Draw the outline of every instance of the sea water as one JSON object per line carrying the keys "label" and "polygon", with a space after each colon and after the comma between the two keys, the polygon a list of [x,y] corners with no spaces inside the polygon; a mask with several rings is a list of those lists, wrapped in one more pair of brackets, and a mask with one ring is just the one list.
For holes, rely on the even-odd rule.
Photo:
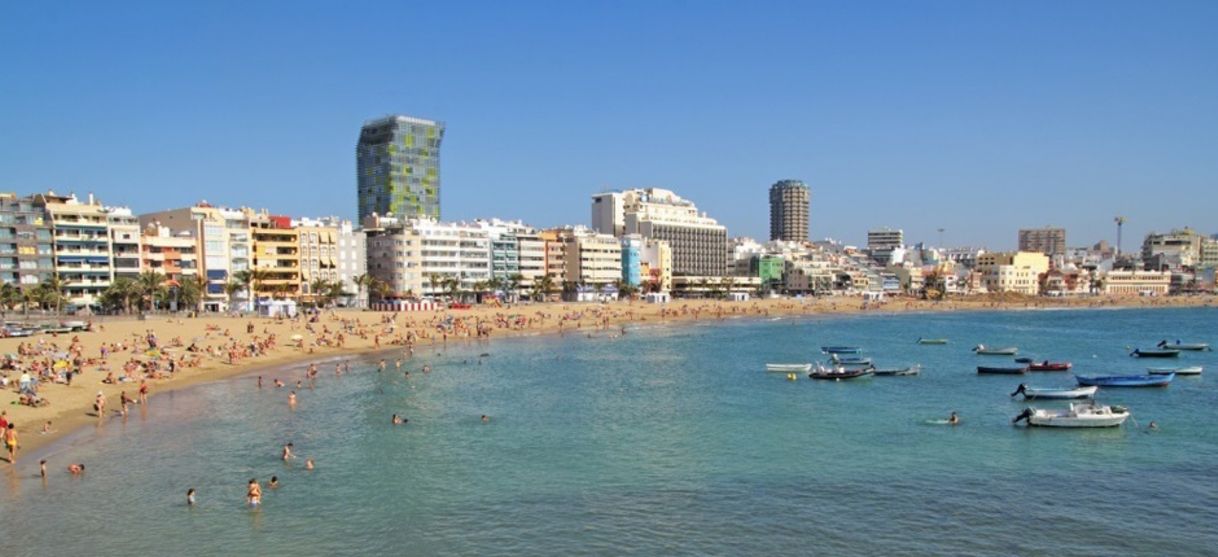
{"label": "sea water", "polygon": [[[353,359],[351,373],[335,378],[332,362],[323,362],[315,387],[300,389],[294,412],[286,399],[305,366],[264,372],[264,389],[248,376],[155,396],[148,407],[84,430],[38,455],[28,453],[0,490],[0,555],[324,555],[351,554],[439,555],[688,555],[1008,555],[1205,554],[1218,549],[1218,361],[1213,352],[1184,352],[1178,360],[1138,360],[1127,353],[1163,340],[1214,341],[1218,309],[1201,309],[955,313],[707,321],[686,325],[638,324],[621,336],[613,329],[422,348],[397,371],[390,353],[386,372],[375,371],[380,355]],[[976,343],[1019,346],[1021,355],[1074,362],[1077,374],[1142,373],[1147,366],[1203,364],[1205,376],[1177,378],[1169,388],[1100,390],[1099,402],[1128,406],[1134,418],[1116,430],[1053,430],[1012,427],[1010,419],[1028,405],[1007,396],[1022,381],[1034,386],[1071,386],[1073,373],[1037,373],[1014,377],[976,375],[976,364],[1010,364],[1011,358],[978,356],[969,351]],[[825,344],[859,345],[884,368],[920,363],[923,375],[828,382],[764,372],[764,363],[814,362]],[[248,479],[264,482],[265,503],[255,511],[242,504]],[[278,456],[284,443],[293,442],[299,458],[285,464]],[[49,457],[50,480],[37,477],[36,457]],[[85,476],[72,478],[63,469],[74,461],[87,464]],[[951,339],[945,347],[915,344],[918,337]],[[960,426],[936,425],[954,410],[963,418]],[[184,504],[188,487],[198,491],[195,507]],[[270,387],[273,376],[287,380],[289,388]],[[281,488],[265,489],[270,476],[279,476]],[[394,412],[409,419],[406,425],[391,425]],[[305,471],[303,459],[315,458],[316,470]]]}

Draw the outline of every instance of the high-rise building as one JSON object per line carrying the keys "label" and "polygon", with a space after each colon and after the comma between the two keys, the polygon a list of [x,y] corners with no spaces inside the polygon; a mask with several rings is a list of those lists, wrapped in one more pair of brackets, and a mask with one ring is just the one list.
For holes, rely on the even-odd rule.
{"label": "high-rise building", "polygon": [[592,228],[598,232],[619,237],[629,234],[640,234],[645,238],[663,240],[670,246],[672,254],[672,274],[678,276],[699,276],[720,277],[727,274],[727,230],[714,219],[699,211],[692,201],[681,198],[671,191],[657,188],[647,188],[597,194],[593,196],[592,211]]}
{"label": "high-rise building", "polygon": [[45,210],[51,224],[54,249],[54,270],[64,288],[63,292],[69,307],[93,306],[99,303],[101,294],[109,287],[113,279],[109,215],[111,210],[97,203],[90,194],[87,202],[82,202],[73,195],[64,196],[50,192],[34,196],[35,207]]}
{"label": "high-rise building", "polygon": [[1040,252],[1050,256],[1066,255],[1066,232],[1064,228],[1053,228],[1047,227],[1034,229],[1021,229],[1018,233],[1018,241],[1019,251]]}
{"label": "high-rise building", "polygon": [[53,275],[55,271],[51,224],[44,209],[36,206],[33,196],[18,197],[12,193],[0,193],[0,282],[23,288],[32,288]]}
{"label": "high-rise building", "polygon": [[360,221],[372,214],[386,215],[390,214],[404,218],[425,217],[438,220],[440,216],[440,148],[446,126],[441,122],[401,115],[393,115],[366,122],[362,127],[356,150],[357,170],[358,212]]}
{"label": "high-rise building", "polygon": [[808,241],[809,235],[810,189],[804,182],[797,180],[781,180],[772,185],[769,191],[770,209],[770,239],[786,241]]}
{"label": "high-rise building", "polygon": [[[140,226],[146,227],[153,225],[168,227],[173,234],[188,233],[197,239],[199,244],[198,259],[200,274],[206,278],[203,296],[203,308],[207,311],[224,311],[233,307],[249,307],[250,297],[244,290],[230,293],[226,287],[236,274],[250,269],[252,253],[251,234],[249,219],[254,212],[248,208],[236,209],[213,206],[204,200],[192,206],[139,215]],[[119,252],[118,233],[115,227],[116,276],[120,269],[118,256]]]}
{"label": "high-rise building", "polygon": [[439,222],[426,218],[401,219],[395,216],[375,216],[364,219],[364,228],[367,235],[367,268],[369,274],[386,283],[390,290],[385,297],[404,298],[421,295],[438,296],[450,291],[447,284],[455,280],[459,291],[466,292],[476,291],[476,285],[491,279],[491,248],[488,231],[477,224],[458,222]]}

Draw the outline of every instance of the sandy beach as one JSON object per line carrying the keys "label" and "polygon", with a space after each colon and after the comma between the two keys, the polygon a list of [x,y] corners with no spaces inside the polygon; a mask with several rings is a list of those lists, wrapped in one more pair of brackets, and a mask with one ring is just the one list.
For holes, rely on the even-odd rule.
{"label": "sandy beach", "polygon": [[[524,334],[559,333],[587,334],[603,329],[613,331],[626,324],[712,320],[740,317],[921,311],[1006,310],[1105,307],[1178,307],[1215,306],[1218,297],[1116,298],[1046,299],[996,296],[963,298],[937,302],[898,298],[865,305],[855,298],[775,299],[732,302],[681,299],[665,306],[626,301],[607,304],[548,303],[397,314],[354,310],[327,310],[313,320],[303,317],[292,320],[205,315],[195,318],[171,316],[115,317],[95,320],[92,332],[0,339],[0,353],[17,355],[16,368],[3,371],[10,383],[0,393],[0,410],[7,411],[7,420],[16,424],[20,442],[19,463],[22,455],[78,428],[99,420],[93,406],[99,392],[106,396],[105,415],[119,411],[121,392],[138,401],[141,383],[146,381],[151,399],[166,391],[262,369],[398,347],[407,358],[407,347]],[[36,408],[19,403],[18,377],[38,364],[50,370],[38,384],[37,393],[47,404]],[[81,371],[67,384],[55,381],[78,363]],[[332,373],[334,368],[322,366],[321,373]],[[49,432],[43,433],[45,422],[51,421]]]}

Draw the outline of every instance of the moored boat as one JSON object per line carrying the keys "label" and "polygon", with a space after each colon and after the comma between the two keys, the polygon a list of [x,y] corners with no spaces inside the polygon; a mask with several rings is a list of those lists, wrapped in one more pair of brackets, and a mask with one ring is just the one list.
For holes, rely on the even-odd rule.
{"label": "moored boat", "polygon": [[948,339],[944,338],[919,338],[917,341],[918,344],[929,345],[945,345],[948,343]]}
{"label": "moored boat", "polygon": [[1181,350],[1171,349],[1148,350],[1136,349],[1129,355],[1133,357],[1146,358],[1169,358],[1178,357]]}
{"label": "moored boat", "polygon": [[860,347],[846,346],[822,346],[821,349],[823,353],[834,354],[856,354],[860,353],[862,349]]}
{"label": "moored boat", "polygon": [[813,364],[809,363],[789,364],[772,364],[766,363],[766,371],[773,372],[809,372]]}
{"label": "moored boat", "polygon": [[1119,387],[1161,387],[1169,385],[1175,376],[1174,372],[1163,375],[1122,375],[1100,376],[1076,376],[1076,382],[1082,386]]}
{"label": "moored boat", "polygon": [[837,354],[831,354],[830,362],[834,364],[853,365],[871,365],[873,362],[871,357],[841,357]]}
{"label": "moored boat", "polygon": [[1096,386],[1090,386],[1071,388],[1043,388],[1029,387],[1021,383],[1016,390],[1009,396],[1023,395],[1025,400],[1041,399],[1060,400],[1092,398],[1099,388]]}
{"label": "moored boat", "polygon": [[853,379],[870,375],[874,368],[869,367],[863,368],[851,369],[840,367],[829,367],[817,366],[816,370],[812,371],[809,375],[810,379],[833,380]]}
{"label": "moored boat", "polygon": [[1179,340],[1176,340],[1174,344],[1170,344],[1165,340],[1163,340],[1156,345],[1158,348],[1188,351],[1213,351],[1209,343],[1183,343]]}
{"label": "moored boat", "polygon": [[902,368],[873,368],[872,373],[877,376],[912,376],[919,375],[921,366],[915,365]]}
{"label": "moored boat", "polygon": [[980,355],[992,355],[1013,356],[1018,353],[1017,347],[1004,347],[996,348],[988,347],[982,344],[980,344],[973,348],[973,351]]}
{"label": "moored boat", "polygon": [[977,366],[977,374],[1000,374],[1009,375],[1026,373],[1028,370],[1028,366]]}
{"label": "moored boat", "polygon": [[1184,367],[1153,367],[1147,368],[1148,373],[1152,375],[1163,375],[1174,374],[1178,376],[1195,375],[1200,375],[1203,371],[1203,366],[1186,366]]}
{"label": "moored boat", "polygon": [[1072,368],[1072,364],[1069,362],[1051,362],[1046,360],[1038,363],[1032,363],[1028,366],[1030,371],[1066,371]]}
{"label": "moored boat", "polygon": [[1072,403],[1068,409],[1058,409],[1028,408],[1012,420],[1013,425],[1024,419],[1029,426],[1072,428],[1094,428],[1119,426],[1129,418],[1130,414],[1127,409],[1117,406],[1097,405],[1093,403]]}

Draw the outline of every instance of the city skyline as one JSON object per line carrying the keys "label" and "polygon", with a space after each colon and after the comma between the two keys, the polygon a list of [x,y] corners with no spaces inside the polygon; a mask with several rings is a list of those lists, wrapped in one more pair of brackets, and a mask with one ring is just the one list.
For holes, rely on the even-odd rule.
{"label": "city skyline", "polygon": [[[726,226],[732,236],[768,237],[768,185],[787,176],[805,181],[816,198],[810,235],[861,245],[872,227],[902,228],[911,242],[952,244],[1013,248],[1016,230],[1052,224],[1068,228],[1072,246],[1115,241],[1114,215],[1126,216],[1125,241],[1187,225],[1212,235],[1218,165],[1210,154],[1218,118],[1207,100],[1218,94],[1218,81],[1203,65],[1216,40],[1207,33],[1218,11],[1208,4],[1176,4],[1172,14],[1134,4],[1053,6],[1057,23],[1043,23],[1043,4],[1028,6],[959,6],[912,31],[899,24],[925,10],[892,4],[880,19],[869,9],[786,6],[754,11],[720,5],[689,15],[689,28],[667,35],[680,10],[674,7],[550,9],[567,27],[546,25],[541,9],[491,7],[470,18],[440,6],[414,6],[408,12],[425,23],[417,38],[394,41],[359,36],[356,15],[309,4],[286,19],[270,5],[241,8],[243,20],[229,27],[232,8],[151,5],[112,10],[85,6],[9,6],[0,25],[0,46],[8,52],[6,98],[0,117],[0,190],[94,194],[143,214],[205,200],[220,204],[265,207],[284,214],[354,217],[352,141],[361,122],[389,113],[422,114],[448,122],[443,169],[445,221],[498,216],[543,226],[586,223],[586,198],[599,190],[654,186],[677,191]],[[423,63],[394,65],[381,82],[350,88],[376,61],[355,58],[364,49],[443,45],[460,32],[462,49],[441,48]],[[852,28],[863,38],[893,35],[868,49],[836,27]],[[198,22],[197,30],[156,24],[184,19]],[[799,30],[817,38],[809,46],[795,40]],[[696,47],[711,32],[720,34],[715,45]],[[1089,17],[1100,8],[1111,16],[1100,23]],[[726,80],[715,60],[737,73]]]}

